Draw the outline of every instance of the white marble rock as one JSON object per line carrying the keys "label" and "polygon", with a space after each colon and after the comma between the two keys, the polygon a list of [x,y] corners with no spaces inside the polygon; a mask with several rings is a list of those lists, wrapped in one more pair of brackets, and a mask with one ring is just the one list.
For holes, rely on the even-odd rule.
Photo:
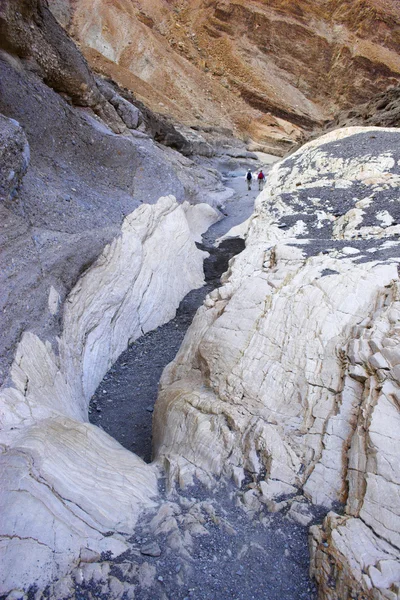
{"label": "white marble rock", "polygon": [[[88,406],[91,396],[107,371],[129,342],[172,318],[181,300],[190,290],[203,284],[203,253],[196,248],[194,239],[198,234],[197,225],[202,230],[219,218],[218,213],[206,205],[197,205],[194,210],[179,205],[173,196],[161,198],[156,205],[144,205],[126,217],[119,235],[80,279],[68,297],[63,308],[63,331],[57,347],[29,332],[25,332],[18,347],[11,372],[12,385],[0,391],[0,464],[2,484],[0,494],[0,557],[4,575],[1,579],[0,594],[6,594],[14,589],[27,589],[35,583],[41,589],[52,581],[63,577],[85,553],[111,552],[115,556],[128,548],[121,538],[108,532],[132,533],[141,510],[153,506],[158,493],[156,469],[125,449],[102,430],[88,423]],[[56,290],[50,290],[51,305],[56,308]],[[195,215],[189,224],[186,214]]]}
{"label": "white marble rock", "polygon": [[[195,476],[212,481],[214,476],[232,477],[240,485],[244,470],[266,474],[261,487],[263,502],[300,487],[311,501],[328,509],[340,501],[346,505],[346,517],[333,517],[314,532],[312,557],[324,599],[341,600],[352,593],[364,593],[375,600],[393,597],[393,590],[399,590],[400,500],[400,370],[397,364],[400,344],[398,259],[398,225],[390,226],[388,215],[395,214],[400,180],[400,134],[397,129],[351,128],[330,133],[306,145],[273,168],[264,191],[259,195],[246,238],[246,249],[234,259],[223,279],[224,285],[211,293],[197,313],[175,360],[164,370],[154,416],[154,447],[159,463],[167,462],[170,478],[186,486]],[[333,563],[342,574],[333,590],[327,585],[329,568]],[[375,241],[388,237],[386,244]],[[320,219],[321,209],[328,218]]]}

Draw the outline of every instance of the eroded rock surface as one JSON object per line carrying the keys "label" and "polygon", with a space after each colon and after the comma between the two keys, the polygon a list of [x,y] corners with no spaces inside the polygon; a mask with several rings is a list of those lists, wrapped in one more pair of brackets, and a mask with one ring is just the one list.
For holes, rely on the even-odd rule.
{"label": "eroded rock surface", "polygon": [[399,81],[399,14],[396,0],[331,0],[317,3],[309,1],[291,2],[284,0],[261,2],[250,0],[169,2],[140,0],[133,5],[119,2],[58,0],[51,2],[51,7],[62,23],[79,42],[88,61],[97,71],[112,77],[122,85],[132,90],[155,111],[170,115],[187,124],[223,125],[251,137],[269,152],[273,148],[282,153],[297,139],[302,128],[308,129],[334,116],[337,111],[361,103]]}
{"label": "eroded rock surface", "polygon": [[30,155],[29,145],[23,130],[16,121],[12,120],[0,115],[0,162],[1,166],[0,177],[0,200],[8,200],[15,195],[28,167]]}
{"label": "eroded rock surface", "polygon": [[345,504],[345,516],[331,513],[322,527],[313,530],[312,552],[317,580],[321,583],[322,597],[339,599],[361,593],[368,598],[394,598],[399,590],[399,534],[400,528],[398,446],[399,393],[398,360],[398,265],[400,261],[398,193],[400,178],[399,132],[394,130],[352,128],[334,132],[314,141],[274,167],[250,224],[244,252],[234,259],[223,286],[210,294],[197,314],[176,358],[164,372],[154,418],[154,449],[159,461],[166,466],[171,480],[178,479],[182,485],[192,482],[194,475],[204,481],[223,475],[242,483],[248,471],[260,479],[258,490],[251,490],[250,505],[264,500],[274,510],[279,509],[279,499],[302,492],[315,504],[330,508]]}
{"label": "eroded rock surface", "polygon": [[[187,292],[203,283],[203,253],[195,247],[194,238],[198,234],[193,221],[190,229],[184,208],[171,196],[160,199],[154,206],[143,205],[125,219],[120,235],[108,246],[71,291],[65,303],[61,336],[56,346],[30,332],[24,333],[11,368],[12,385],[0,392],[2,485],[0,526],[1,536],[0,551],[7,576],[2,580],[0,593],[36,585],[40,587],[65,574],[78,559],[82,551],[121,553],[128,548],[123,538],[114,533],[132,533],[140,511],[154,505],[152,500],[157,494],[157,481],[155,469],[123,448],[104,432],[87,422],[89,400],[102,377],[129,342],[172,318],[181,299]],[[217,213],[206,206],[205,218],[199,220],[201,227],[218,219]]]}
{"label": "eroded rock surface", "polygon": [[[142,132],[125,128],[125,135],[116,134],[89,109],[73,107],[45,83],[37,73],[32,71],[26,60],[4,53],[0,57],[0,110],[5,116],[0,123],[2,140],[1,187],[1,263],[5,266],[1,270],[0,382],[5,382],[20,336],[27,329],[52,340],[60,333],[60,312],[63,302],[81,274],[95,261],[105,246],[119,234],[124,218],[143,203],[153,204],[162,196],[173,194],[179,202],[208,203],[214,206],[221,205],[229,194],[221,182],[221,177],[215,170],[203,168],[174,150],[157,144],[150,136]],[[115,102],[121,102],[135,114],[136,107],[113,91]],[[30,161],[26,169],[29,143]]]}

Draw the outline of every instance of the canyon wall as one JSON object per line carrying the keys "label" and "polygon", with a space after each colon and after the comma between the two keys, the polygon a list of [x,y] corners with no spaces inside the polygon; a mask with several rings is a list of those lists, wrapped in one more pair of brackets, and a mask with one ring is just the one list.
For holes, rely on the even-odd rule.
{"label": "canyon wall", "polygon": [[[1,280],[2,296],[0,316],[0,385],[5,381],[18,342],[25,329],[54,342],[60,331],[61,306],[79,277],[119,233],[125,217],[143,203],[152,204],[162,196],[173,194],[181,204],[186,200],[194,204],[207,202],[215,207],[222,204],[228,194],[217,171],[197,165],[190,159],[152,139],[152,112],[143,113],[106,81],[98,85],[85,61],[74,44],[43,3],[21,0],[18,6],[20,17],[16,18],[15,3],[3,2],[0,11],[0,109],[1,174],[0,178],[1,248]],[[163,133],[172,137],[175,130],[171,127]],[[157,121],[159,137],[164,124]],[[182,135],[175,145],[186,144]],[[63,63],[61,72],[57,60]],[[49,294],[52,306],[49,310]]]}
{"label": "canyon wall", "polygon": [[81,54],[42,1],[2,2],[0,9],[0,207],[1,218],[0,455],[2,487],[0,497],[0,549],[3,571],[0,594],[34,585],[42,588],[68,571],[76,562],[106,553],[119,554],[128,548],[120,532],[132,533],[140,511],[153,505],[158,492],[156,471],[88,421],[88,405],[91,395],[110,366],[132,340],[172,318],[179,303],[188,291],[203,284],[203,253],[194,246],[201,232],[221,217],[213,207],[228,195],[215,170],[202,168],[174,150],[155,143],[146,127],[138,130],[141,122],[152,118],[149,112],[145,115],[107,83],[98,84]]}
{"label": "canyon wall", "polygon": [[397,83],[400,75],[399,11],[395,0],[305,2],[238,0],[232,2],[199,0],[164,2],[160,0],[129,2],[120,2],[51,0],[50,8],[78,42],[92,66],[131,90],[156,111],[200,128],[205,125],[228,127],[251,138],[266,148],[282,152],[298,137],[302,128],[310,129],[333,117],[337,111],[366,101],[373,95]]}
{"label": "canyon wall", "polygon": [[400,261],[398,192],[400,181],[399,133],[396,129],[354,128],[339,130],[310,143],[272,169],[265,191],[261,192],[246,238],[246,249],[233,260],[222,287],[211,293],[198,313],[175,360],[164,371],[154,417],[154,452],[173,482],[188,485],[196,478],[213,486],[213,478],[232,477],[240,487],[249,473],[257,483],[242,496],[245,509],[255,512],[265,503],[272,510],[288,509],[305,498],[331,511],[321,527],[313,527],[311,542],[313,572],[320,585],[320,598],[395,598],[399,590],[400,562],[399,452],[399,287],[398,266]]}
{"label": "canyon wall", "polygon": [[[328,119],[337,108],[349,106],[399,80],[398,14],[392,1],[295,3],[243,2],[69,2],[35,0],[6,1],[0,7],[0,117],[1,309],[0,459],[2,478],[0,501],[0,552],[5,571],[0,594],[36,585],[41,588],[67,574],[74,565],[124,553],[141,512],[157,504],[159,467],[164,468],[172,485],[178,480],[183,487],[197,479],[213,486],[217,477],[232,478],[239,487],[249,476],[255,481],[242,497],[244,510],[255,515],[261,506],[294,514],[309,502],[330,511],[323,523],[310,529],[312,568],[323,599],[336,600],[352,596],[391,600],[399,595],[399,340],[399,134],[395,129],[343,129],[312,142],[274,168],[250,222],[244,252],[232,262],[223,286],[210,294],[198,314],[175,361],[164,372],[154,418],[155,463],[149,466],[88,421],[88,403],[100,380],[127,344],[171,318],[185,293],[203,284],[203,253],[194,245],[202,232],[221,215],[216,209],[229,194],[213,166],[215,127],[229,148],[230,128],[282,153],[305,130]],[[72,32],[95,69],[128,89],[96,76],[60,24]],[[147,101],[154,110],[184,121],[178,127],[139,102]],[[241,146],[237,153],[244,161],[252,158]],[[237,150],[227,148],[227,166]],[[189,159],[196,148],[204,161]]]}

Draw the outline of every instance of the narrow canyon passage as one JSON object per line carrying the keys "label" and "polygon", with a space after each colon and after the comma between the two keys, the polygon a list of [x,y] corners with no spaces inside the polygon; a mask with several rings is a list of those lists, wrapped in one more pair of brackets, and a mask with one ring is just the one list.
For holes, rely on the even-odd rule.
{"label": "narrow canyon passage", "polygon": [[[194,486],[166,496],[162,489],[163,503],[158,511],[143,515],[135,535],[130,540],[131,550],[114,560],[102,564],[121,583],[138,582],[134,596],[140,600],[232,600],[315,600],[316,590],[309,576],[308,527],[287,518],[284,512],[272,513],[266,508],[256,515],[251,504],[252,487],[255,483],[250,474],[239,491],[233,482],[223,482],[211,491],[198,482]],[[197,309],[211,290],[220,285],[220,276],[227,269],[229,258],[243,250],[244,242],[239,238],[231,238],[214,247],[215,241],[251,215],[257,191],[246,192],[242,178],[227,183],[237,190],[226,206],[227,217],[213,226],[204,234],[202,247],[211,254],[204,264],[206,283],[201,289],[191,291],[181,303],[174,319],[135,341],[119,358],[98,388],[90,403],[90,420],[113,436],[125,447],[150,462],[152,414],[162,370],[175,356]],[[103,597],[101,589],[83,584],[76,589],[80,598]],[[316,523],[322,515],[314,507],[313,518]],[[155,582],[146,589],[146,578]]]}
{"label": "narrow canyon passage", "polygon": [[153,407],[157,396],[158,385],[163,369],[175,356],[198,308],[202,303],[206,295],[219,285],[220,276],[226,271],[230,258],[244,249],[244,242],[239,238],[226,239],[218,247],[214,246],[216,240],[225,234],[233,227],[245,221],[252,213],[255,199],[259,192],[254,187],[249,193],[245,188],[245,177],[230,178],[226,186],[235,188],[235,193],[226,205],[226,217],[211,227],[203,236],[203,243],[199,246],[211,255],[204,261],[205,285],[201,288],[190,292],[182,301],[174,319],[136,340],[119,358],[104,378],[93,397],[90,406],[90,422],[101,427],[129,450],[133,451],[147,462],[151,461],[151,427]]}
{"label": "narrow canyon passage", "polygon": [[0,600],[400,600],[400,0],[327,0],[323,2],[166,0],[0,0],[0,347]]}

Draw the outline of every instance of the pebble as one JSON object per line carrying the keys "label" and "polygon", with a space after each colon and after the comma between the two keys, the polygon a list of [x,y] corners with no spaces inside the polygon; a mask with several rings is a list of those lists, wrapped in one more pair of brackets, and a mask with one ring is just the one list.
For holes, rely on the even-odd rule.
{"label": "pebble", "polygon": [[152,556],[153,557],[157,557],[161,556],[161,550],[159,545],[155,542],[149,542],[147,543],[142,545],[141,550],[140,550],[142,555]]}

